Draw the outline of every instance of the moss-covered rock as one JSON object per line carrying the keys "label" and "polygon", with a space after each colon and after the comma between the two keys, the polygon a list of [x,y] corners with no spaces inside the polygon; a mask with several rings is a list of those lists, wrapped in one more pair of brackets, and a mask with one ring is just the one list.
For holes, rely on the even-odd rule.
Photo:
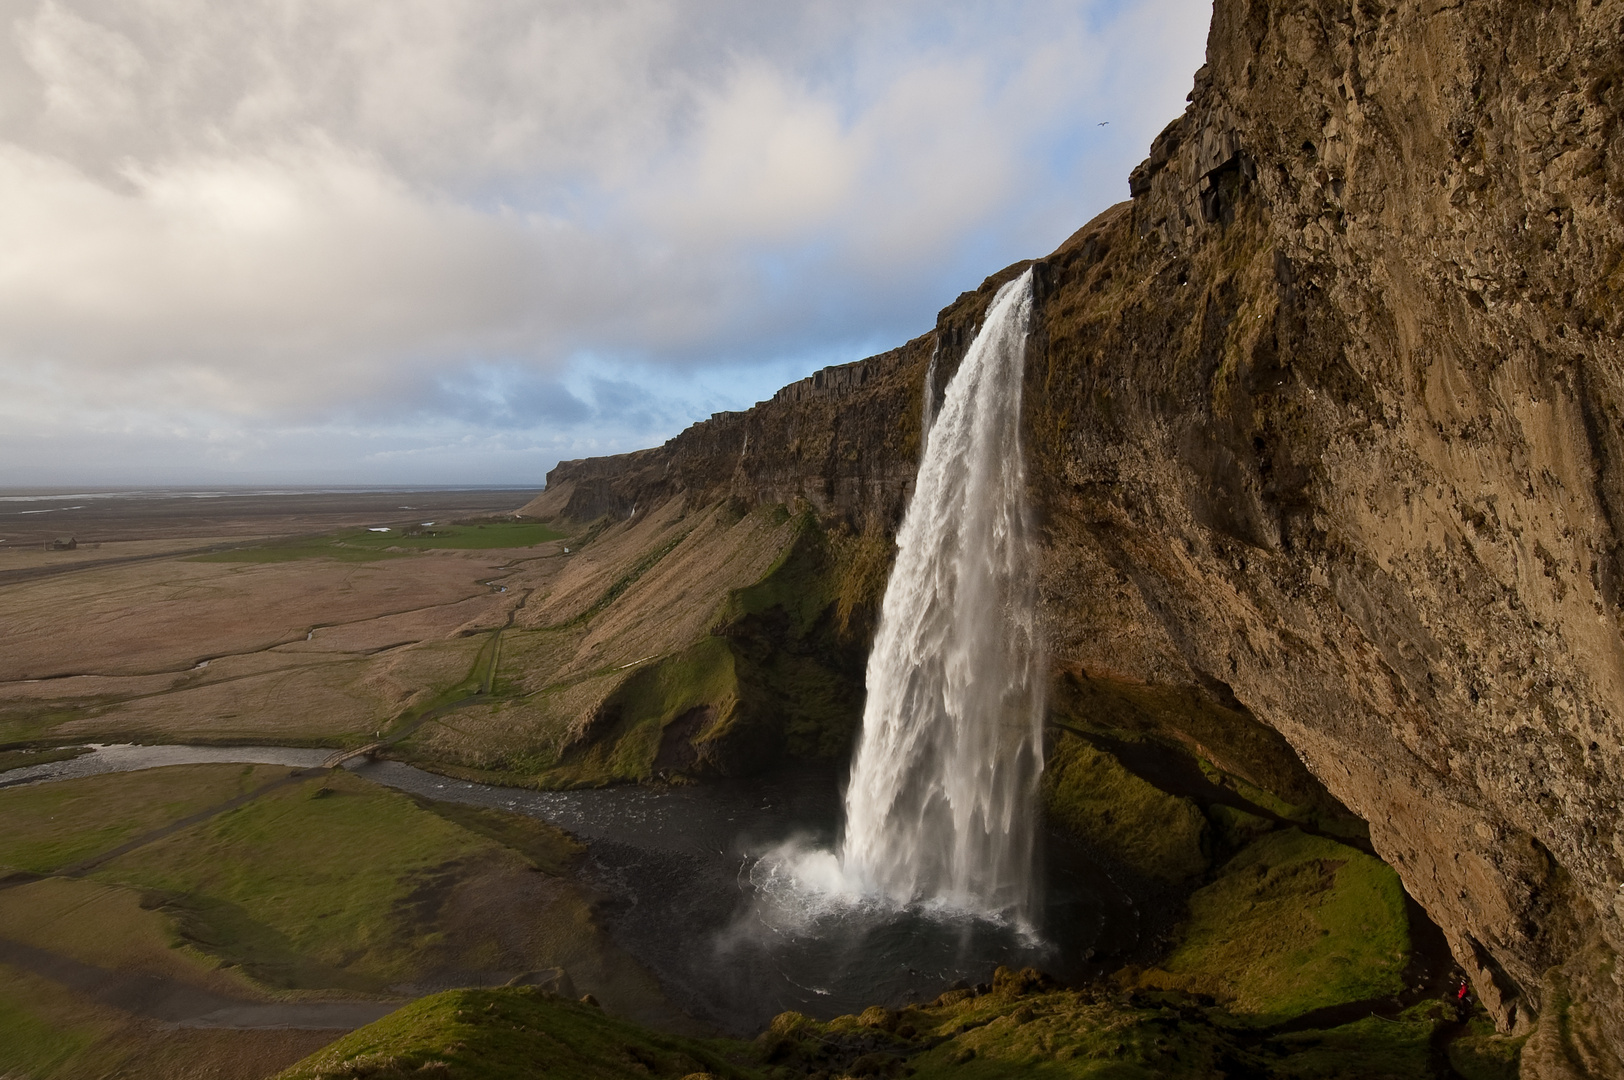
{"label": "moss-covered rock", "polygon": [[1339,1003],[1395,996],[1403,987],[1402,977],[1410,952],[1409,926],[1403,890],[1394,871],[1381,861],[1335,841],[1290,828],[1273,832],[1255,841],[1223,866],[1216,880],[1196,892],[1189,901],[1189,917],[1180,942],[1160,969],[1136,976],[1140,984],[1211,995],[1243,1015],[1272,1023]]}
{"label": "moss-covered rock", "polygon": [[1451,1067],[1464,1080],[1515,1080],[1520,1074],[1520,1059],[1523,1046],[1527,1040],[1526,1036],[1510,1036],[1497,1033],[1491,1021],[1485,1016],[1475,1016],[1469,1020],[1461,1034],[1448,1045],[1447,1054]]}
{"label": "moss-covered rock", "polygon": [[1059,733],[1050,749],[1042,782],[1043,805],[1051,819],[1113,860],[1152,880],[1164,883],[1185,882],[1208,869],[1208,824],[1200,809],[1189,799],[1167,793],[1125,769],[1115,757],[1070,733]]}
{"label": "moss-covered rock", "polygon": [[749,1053],[742,1044],[665,1035],[606,1015],[595,1005],[563,999],[533,987],[489,990],[457,990],[426,997],[352,1033],[280,1074],[278,1080],[335,1080],[364,1077],[386,1080],[433,1077],[450,1080],[646,1080],[650,1077],[679,1078],[705,1072],[720,1080],[749,1080],[763,1074],[748,1063]]}

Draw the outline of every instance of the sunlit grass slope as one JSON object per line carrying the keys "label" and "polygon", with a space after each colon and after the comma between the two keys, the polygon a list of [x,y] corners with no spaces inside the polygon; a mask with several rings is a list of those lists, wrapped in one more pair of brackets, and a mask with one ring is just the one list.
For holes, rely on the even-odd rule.
{"label": "sunlit grass slope", "polygon": [[155,829],[245,793],[288,772],[283,767],[222,765],[214,766],[180,766],[123,774],[110,774],[52,783],[0,789],[0,869],[47,873],[112,848],[148,830]]}
{"label": "sunlit grass slope", "polygon": [[726,505],[690,509],[676,500],[623,521],[574,526],[575,536],[559,548],[546,584],[530,593],[503,636],[492,692],[424,725],[401,749],[414,761],[481,779],[555,787],[741,774],[756,771],[783,759],[838,760],[848,749],[860,715],[867,630],[889,560],[889,543],[879,536],[855,536],[821,522],[811,511],[774,505],[743,512]]}
{"label": "sunlit grass slope", "polygon": [[598,1007],[528,988],[504,990],[456,990],[426,998],[344,1038],[279,1075],[281,1080],[336,1080],[361,1076],[385,1080],[428,1077],[476,1077],[491,1080],[643,1080],[649,1077],[682,1077],[704,1072],[716,1078],[755,1078],[764,1075],[751,1065],[754,1055],[746,1044],[665,1035],[608,1016]]}

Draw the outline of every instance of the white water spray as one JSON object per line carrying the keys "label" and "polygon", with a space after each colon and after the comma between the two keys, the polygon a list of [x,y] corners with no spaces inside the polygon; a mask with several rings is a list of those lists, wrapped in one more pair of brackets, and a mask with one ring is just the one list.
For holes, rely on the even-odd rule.
{"label": "white water spray", "polygon": [[1044,692],[1020,420],[1025,346],[1032,304],[1031,271],[1000,289],[930,424],[914,495],[898,537],[898,550],[867,671],[867,697],[863,728],[846,797],[847,827],[839,859],[841,876],[860,891],[902,904],[934,904],[1029,924],[1034,900],[1035,794],[1042,765],[1041,734]]}

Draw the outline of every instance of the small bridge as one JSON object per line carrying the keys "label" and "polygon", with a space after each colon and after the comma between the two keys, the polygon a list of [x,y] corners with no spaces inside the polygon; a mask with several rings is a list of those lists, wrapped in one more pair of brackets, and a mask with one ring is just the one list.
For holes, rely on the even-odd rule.
{"label": "small bridge", "polygon": [[336,751],[322,762],[321,767],[327,769],[337,768],[353,758],[364,756],[372,756],[388,744],[383,741],[376,741],[359,747]]}

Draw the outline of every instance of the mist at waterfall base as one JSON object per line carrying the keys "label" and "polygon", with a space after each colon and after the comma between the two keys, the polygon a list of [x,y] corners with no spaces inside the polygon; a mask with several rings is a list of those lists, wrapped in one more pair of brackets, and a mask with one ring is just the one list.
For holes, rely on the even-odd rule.
{"label": "mist at waterfall base", "polygon": [[1044,894],[1037,872],[1036,792],[1042,766],[1043,656],[1036,623],[1034,563],[1020,430],[1024,354],[1032,304],[1031,271],[1002,286],[936,410],[932,385],[925,389],[925,447],[868,665],[864,723],[844,797],[845,821],[841,839],[799,836],[759,853],[746,872],[753,899],[743,916],[718,942],[723,955],[769,948],[781,961],[799,951],[794,968],[821,967],[822,992],[856,976],[873,1002],[892,988],[869,960],[881,956],[914,984],[925,971],[963,970],[981,980],[996,962],[1064,967],[1066,942],[1043,935],[1045,899],[1076,907],[1076,890]]}

